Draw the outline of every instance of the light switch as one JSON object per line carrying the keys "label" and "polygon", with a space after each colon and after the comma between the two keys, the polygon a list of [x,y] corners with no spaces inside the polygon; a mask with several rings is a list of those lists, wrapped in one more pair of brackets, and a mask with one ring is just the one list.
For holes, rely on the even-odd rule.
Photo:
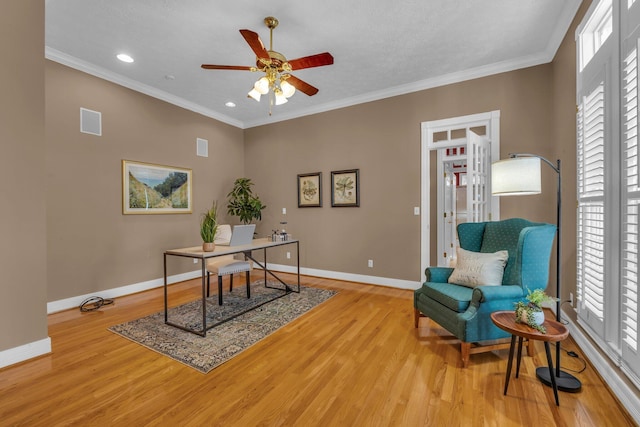
{"label": "light switch", "polygon": [[414,207],[414,215],[420,215],[420,208],[418,207]]}
{"label": "light switch", "polygon": [[286,215],[286,208],[282,208],[282,214],[285,215]]}

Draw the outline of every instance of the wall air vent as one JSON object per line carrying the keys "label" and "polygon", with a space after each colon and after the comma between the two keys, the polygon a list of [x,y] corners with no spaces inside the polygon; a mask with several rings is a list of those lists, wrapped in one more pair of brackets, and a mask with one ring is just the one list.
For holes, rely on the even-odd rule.
{"label": "wall air vent", "polygon": [[83,108],[80,108],[80,130],[82,133],[93,134],[91,135],[101,136],[101,113],[99,112]]}
{"label": "wall air vent", "polygon": [[208,157],[208,140],[200,138],[197,138],[197,156],[204,157]]}

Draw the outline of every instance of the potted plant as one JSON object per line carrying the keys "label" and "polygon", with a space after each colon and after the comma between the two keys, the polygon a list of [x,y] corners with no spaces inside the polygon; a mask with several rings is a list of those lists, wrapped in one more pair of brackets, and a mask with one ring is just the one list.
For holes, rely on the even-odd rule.
{"label": "potted plant", "polygon": [[207,252],[211,252],[215,249],[215,245],[214,241],[218,226],[217,221],[217,202],[214,201],[211,208],[203,214],[201,221],[200,232],[201,236],[203,240],[203,251]]}
{"label": "potted plant", "polygon": [[227,196],[228,200],[228,214],[239,217],[240,221],[244,224],[248,224],[253,220],[261,220],[261,211],[267,207],[262,203],[257,195],[254,195],[252,190],[253,182],[248,178],[239,178],[235,180],[233,188]]}
{"label": "potted plant", "polygon": [[546,329],[543,324],[545,318],[542,308],[542,304],[546,302],[554,301],[555,298],[548,296],[543,289],[537,289],[533,291],[529,290],[526,298],[527,302],[521,301],[515,303],[516,307],[515,310],[516,322],[526,324],[542,333],[546,333]]}

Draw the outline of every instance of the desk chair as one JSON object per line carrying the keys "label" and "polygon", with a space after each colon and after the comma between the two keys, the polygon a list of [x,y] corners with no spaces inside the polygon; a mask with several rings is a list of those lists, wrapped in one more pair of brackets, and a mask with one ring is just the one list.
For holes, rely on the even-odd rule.
{"label": "desk chair", "polygon": [[[210,276],[213,274],[218,276],[218,301],[219,305],[223,305],[222,284],[223,275],[230,275],[230,293],[233,288],[233,274],[246,272],[246,282],[247,298],[250,298],[250,273],[253,267],[252,261],[242,260],[236,259],[234,255],[223,255],[225,256],[215,257],[206,261],[207,279],[207,298],[210,294]],[[229,243],[231,236],[231,227],[227,224],[219,225],[215,240],[215,244]]]}

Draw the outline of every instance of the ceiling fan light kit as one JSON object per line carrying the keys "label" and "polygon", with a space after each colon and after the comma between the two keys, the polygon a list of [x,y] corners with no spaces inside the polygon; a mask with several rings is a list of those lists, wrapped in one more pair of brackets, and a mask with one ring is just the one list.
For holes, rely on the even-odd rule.
{"label": "ceiling fan light kit", "polygon": [[309,96],[316,95],[318,89],[290,74],[291,71],[333,64],[333,56],[327,52],[287,61],[286,57],[280,53],[273,50],[273,29],[278,26],[278,20],[273,17],[265,17],[264,22],[270,31],[270,46],[269,51],[265,48],[257,33],[246,29],[240,30],[240,32],[256,55],[256,67],[202,64],[202,69],[233,70],[251,71],[255,72],[260,71],[266,74],[256,81],[253,87],[248,93],[248,97],[260,102],[261,95],[269,95],[269,115],[273,105],[282,105],[299,90]]}

